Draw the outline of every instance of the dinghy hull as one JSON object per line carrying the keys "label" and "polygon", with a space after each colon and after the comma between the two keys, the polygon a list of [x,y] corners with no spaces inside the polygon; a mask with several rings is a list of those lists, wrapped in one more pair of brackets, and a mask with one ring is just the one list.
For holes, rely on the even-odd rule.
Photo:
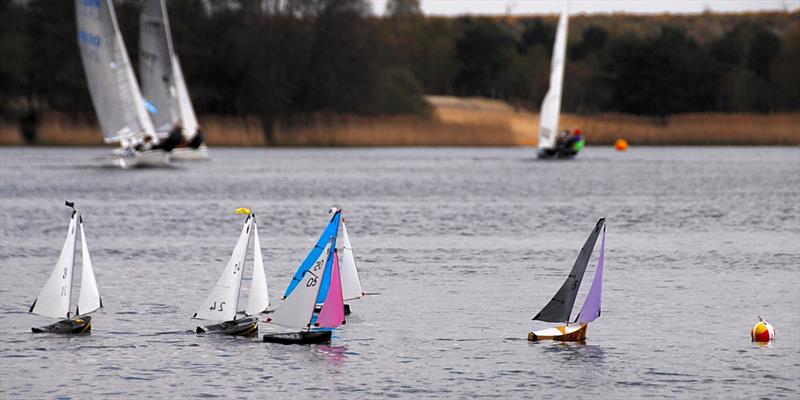
{"label": "dinghy hull", "polygon": [[192,161],[199,160],[210,160],[208,149],[206,145],[202,145],[198,148],[186,147],[177,147],[171,151],[171,159],[174,160]]}
{"label": "dinghy hull", "polygon": [[115,154],[112,159],[112,164],[123,169],[155,167],[166,167],[170,165],[170,153],[160,150],[150,150],[142,152],[136,152],[132,154]]}
{"label": "dinghy hull", "polygon": [[244,336],[248,337],[256,335],[258,331],[258,319],[252,316],[236,320],[227,321],[217,324],[204,327],[197,327],[195,332],[199,333],[220,334],[234,336]]}
{"label": "dinghy hull", "polygon": [[332,331],[311,331],[309,332],[283,333],[269,334],[265,334],[262,339],[263,342],[283,344],[289,345],[294,344],[318,344],[331,342]]}
{"label": "dinghy hull", "polygon": [[90,333],[91,329],[91,316],[83,316],[59,321],[53,324],[42,327],[35,327],[31,328],[33,333],[46,333],[69,334],[77,334]]}
{"label": "dinghy hull", "polygon": [[560,147],[552,149],[540,149],[537,154],[538,159],[570,159],[574,158],[577,154],[577,152],[572,150]]}
{"label": "dinghy hull", "polygon": [[533,341],[552,340],[566,342],[581,342],[585,341],[588,324],[583,323],[579,325],[565,326],[560,326],[553,328],[548,328],[528,333],[528,341]]}

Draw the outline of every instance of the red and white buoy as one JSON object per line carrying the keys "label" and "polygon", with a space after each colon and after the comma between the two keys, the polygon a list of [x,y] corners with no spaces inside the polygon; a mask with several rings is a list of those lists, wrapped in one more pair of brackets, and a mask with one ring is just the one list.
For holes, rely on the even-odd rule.
{"label": "red and white buoy", "polygon": [[763,343],[770,342],[774,340],[774,329],[772,325],[759,316],[759,321],[752,329],[751,333],[751,337],[753,342],[758,342]]}

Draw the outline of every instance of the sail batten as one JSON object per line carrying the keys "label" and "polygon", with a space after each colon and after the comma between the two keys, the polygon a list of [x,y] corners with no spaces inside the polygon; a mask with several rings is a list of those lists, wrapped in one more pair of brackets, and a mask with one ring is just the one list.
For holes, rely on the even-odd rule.
{"label": "sail batten", "polygon": [[548,322],[568,322],[586,269],[599,234],[605,223],[605,219],[601,218],[587,239],[580,252],[575,262],[569,275],[555,295],[533,319]]}
{"label": "sail batten", "polygon": [[565,3],[560,14],[552,56],[549,88],[542,102],[540,112],[540,123],[538,147],[541,149],[551,149],[555,147],[555,141],[559,126],[564,70],[564,65],[566,57],[566,45],[567,39],[569,14],[568,5]]}

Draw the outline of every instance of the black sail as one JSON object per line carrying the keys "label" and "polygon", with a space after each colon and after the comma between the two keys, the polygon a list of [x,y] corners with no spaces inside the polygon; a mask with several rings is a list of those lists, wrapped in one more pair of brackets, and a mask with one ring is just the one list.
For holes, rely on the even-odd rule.
{"label": "black sail", "polygon": [[586,269],[598,237],[605,222],[605,218],[601,218],[597,223],[594,229],[587,239],[581,250],[569,275],[559,290],[548,303],[533,319],[548,322],[565,322],[569,321],[572,309],[578,293],[582,279]]}

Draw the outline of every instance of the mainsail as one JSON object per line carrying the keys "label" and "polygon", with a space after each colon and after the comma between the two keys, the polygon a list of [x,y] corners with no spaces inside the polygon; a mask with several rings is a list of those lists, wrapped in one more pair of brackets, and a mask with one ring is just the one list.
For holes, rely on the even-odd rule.
{"label": "mainsail", "polygon": [[171,35],[164,2],[160,0],[146,0],[140,18],[139,66],[142,85],[142,91],[145,99],[155,106],[156,110],[151,116],[157,132],[168,132],[179,118],[179,113],[176,100],[177,92],[173,71]]}
{"label": "mainsail", "polygon": [[325,302],[322,307],[317,320],[316,326],[327,328],[335,328],[345,324],[344,302],[342,292],[342,282],[338,259],[338,252],[334,250],[333,263],[329,292]]}
{"label": "mainsail", "polygon": [[78,42],[90,92],[98,119],[106,142],[128,142],[141,137],[154,134],[154,128],[147,114],[142,96],[131,66],[127,52],[121,36],[111,0],[75,0],[78,35]]}
{"label": "mainsail", "polygon": [[82,217],[79,217],[80,233],[82,253],[82,261],[81,284],[79,298],[76,310],[76,315],[84,315],[92,312],[102,307],[102,303],[96,281],[88,246],[86,239],[82,221]]}
{"label": "mainsail", "polygon": [[166,5],[163,0],[146,0],[140,19],[140,72],[144,94],[147,99],[156,106],[157,110],[152,116],[158,133],[168,133],[177,122],[181,121],[186,139],[190,140],[195,135],[198,125],[197,120],[177,55],[174,50]]}
{"label": "mainsail", "polygon": [[600,317],[601,311],[602,285],[604,260],[605,242],[605,225],[603,228],[603,236],[601,240],[600,251],[596,272],[589,292],[576,320],[578,323],[588,323]]}
{"label": "mainsail", "polygon": [[558,24],[556,36],[553,49],[551,64],[550,83],[549,88],[542,102],[540,113],[539,148],[549,149],[554,147],[556,135],[558,131],[560,114],[565,60],[569,13],[567,4],[565,3],[562,9]]}
{"label": "mainsail", "polygon": [[69,225],[66,238],[57,262],[49,277],[41,291],[28,311],[36,314],[56,318],[69,318],[69,308],[71,296],[75,246],[76,242],[76,222],[79,217],[77,211],[73,211]]}
{"label": "mainsail", "polygon": [[342,236],[341,255],[341,276],[343,296],[345,300],[350,300],[360,298],[364,295],[356,267],[354,256],[349,237],[346,228],[344,219],[342,220],[341,227]]}
{"label": "mainsail", "polygon": [[[330,241],[334,249],[336,245],[336,238],[338,234],[341,217],[341,210],[336,209],[328,225],[314,247],[303,262],[294,275],[284,294],[284,298],[288,298],[303,278],[305,274],[315,263],[320,258],[320,254]],[[323,279],[322,286],[319,290],[317,300],[317,304],[324,303],[330,284],[330,275],[326,275]],[[327,256],[328,264],[332,263],[333,257]],[[330,268],[330,265],[325,266]]]}
{"label": "mainsail", "polygon": [[303,329],[310,328],[310,323],[316,303],[317,296],[323,285],[324,276],[331,275],[325,272],[329,269],[326,267],[333,258],[329,257],[333,243],[333,239],[331,238],[321,252],[317,252],[317,258],[302,276],[300,281],[302,282],[284,301],[266,321],[275,324],[291,328]]}
{"label": "mainsail", "polygon": [[593,249],[601,229],[604,226],[605,218],[601,218],[597,223],[594,229],[587,239],[581,250],[569,275],[561,287],[552,299],[548,303],[533,319],[548,322],[568,322],[570,318],[571,313],[581,282],[589,261]]}
{"label": "mainsail", "polygon": [[235,319],[244,268],[246,254],[249,243],[250,233],[253,219],[248,215],[231,256],[222,274],[216,284],[193,317],[194,318],[218,321],[227,321]]}
{"label": "mainsail", "polygon": [[248,303],[245,309],[245,313],[249,315],[253,315],[261,313],[269,307],[269,299],[268,290],[258,232],[256,221],[253,215],[254,254],[254,266],[248,297]]}

